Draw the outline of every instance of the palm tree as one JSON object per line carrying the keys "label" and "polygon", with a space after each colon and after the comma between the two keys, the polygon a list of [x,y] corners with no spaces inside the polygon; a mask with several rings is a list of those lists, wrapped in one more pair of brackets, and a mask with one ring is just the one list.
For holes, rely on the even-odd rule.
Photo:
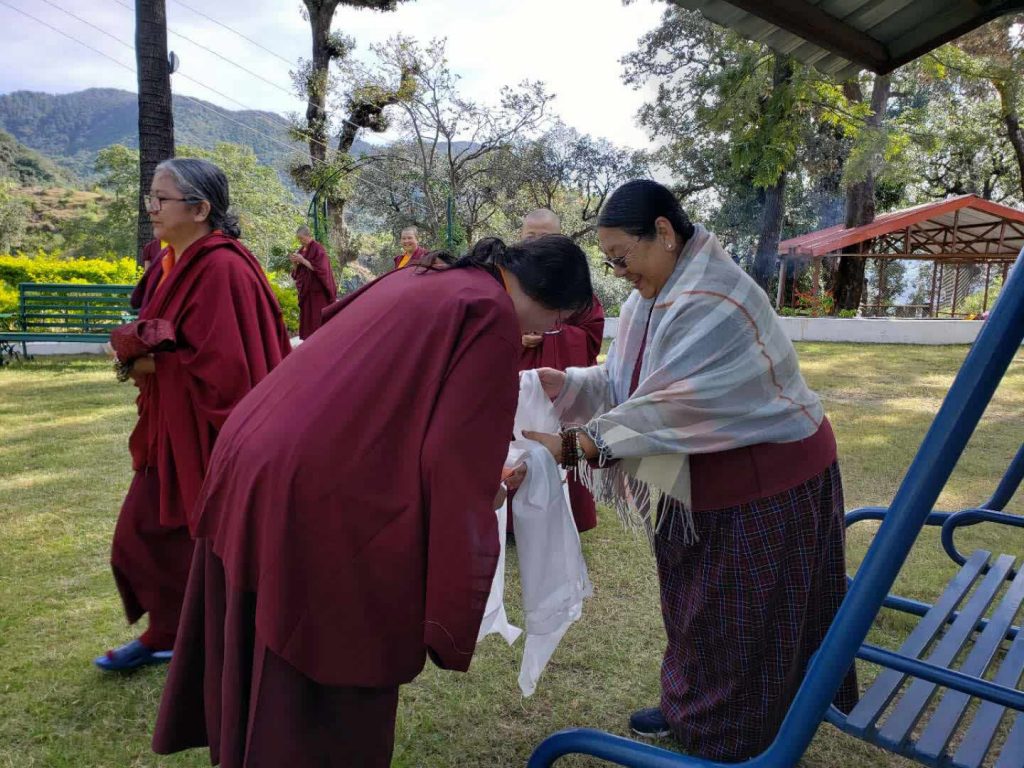
{"label": "palm tree", "polygon": [[135,39],[138,85],[138,121],[140,173],[137,259],[141,259],[142,247],[152,239],[152,230],[144,201],[149,192],[155,168],[161,161],[174,156],[174,128],[168,56],[165,0],[136,0],[136,28]]}

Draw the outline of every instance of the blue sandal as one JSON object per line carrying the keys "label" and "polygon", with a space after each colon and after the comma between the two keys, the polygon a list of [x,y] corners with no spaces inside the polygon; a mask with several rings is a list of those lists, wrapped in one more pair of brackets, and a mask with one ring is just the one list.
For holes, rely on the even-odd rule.
{"label": "blue sandal", "polygon": [[94,659],[94,664],[102,670],[110,672],[120,672],[133,670],[145,666],[170,662],[172,655],[172,651],[154,651],[145,646],[138,638],[113,650],[108,650],[104,655]]}

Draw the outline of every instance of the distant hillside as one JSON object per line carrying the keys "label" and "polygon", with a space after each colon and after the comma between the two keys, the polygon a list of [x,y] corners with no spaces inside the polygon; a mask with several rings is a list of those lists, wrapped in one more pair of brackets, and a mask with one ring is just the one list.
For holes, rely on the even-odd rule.
{"label": "distant hillside", "polygon": [[19,186],[53,186],[70,182],[69,174],[56,166],[54,162],[20,143],[8,133],[0,131],[0,179],[11,179]]}
{"label": "distant hillside", "polygon": [[[82,177],[93,175],[93,165],[98,150],[117,143],[137,148],[137,94],[117,89],[94,88],[67,94],[51,94],[23,91],[0,95],[0,128],[8,132],[23,144],[43,154]],[[217,143],[225,141],[252,147],[261,161],[282,171],[287,168],[290,151],[276,142],[283,142],[303,152],[303,146],[289,140],[287,120],[272,112],[226,110],[210,103],[179,97],[174,100],[175,143],[211,148]],[[358,140],[354,149],[356,154],[367,151],[370,146]]]}
{"label": "distant hillside", "polygon": [[110,199],[109,194],[102,191],[75,190],[62,187],[24,187],[15,193],[27,204],[28,214],[26,222],[26,229],[31,241],[32,236],[54,235],[66,233],[69,223],[76,218],[95,210]]}

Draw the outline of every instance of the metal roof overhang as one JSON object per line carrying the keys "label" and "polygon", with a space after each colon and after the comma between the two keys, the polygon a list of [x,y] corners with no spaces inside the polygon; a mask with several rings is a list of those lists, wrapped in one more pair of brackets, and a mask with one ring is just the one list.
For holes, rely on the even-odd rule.
{"label": "metal roof overhang", "polygon": [[676,5],[700,12],[711,21],[730,28],[742,36],[762,43],[840,80],[854,77],[864,68],[884,74],[1002,15],[1024,10],[1024,0],[728,0],[669,0]]}

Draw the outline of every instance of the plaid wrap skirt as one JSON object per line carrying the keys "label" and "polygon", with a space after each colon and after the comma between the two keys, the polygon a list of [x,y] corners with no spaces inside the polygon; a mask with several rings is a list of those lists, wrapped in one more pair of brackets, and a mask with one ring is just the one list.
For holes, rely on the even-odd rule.
{"label": "plaid wrap skirt", "polygon": [[[801,682],[810,659],[820,645],[846,592],[842,485],[838,466],[835,462],[820,473],[785,492],[737,506],[693,514],[699,541],[691,545],[683,543],[683,528],[670,509],[654,540],[662,609],[668,642],[663,660],[661,709],[677,741],[690,753],[717,760],[738,761],[757,755],[771,743]],[[835,699],[836,706],[848,712],[858,697],[855,672],[851,669]]]}

